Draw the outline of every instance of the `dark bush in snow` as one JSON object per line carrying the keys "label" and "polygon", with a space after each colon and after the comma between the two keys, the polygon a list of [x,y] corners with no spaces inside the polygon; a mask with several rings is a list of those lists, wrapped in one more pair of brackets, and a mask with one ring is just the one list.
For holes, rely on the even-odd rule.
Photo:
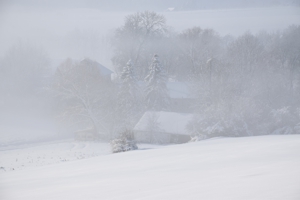
{"label": "dark bush in snow", "polygon": [[111,144],[112,152],[115,153],[123,152],[133,150],[139,149],[138,148],[134,139],[134,133],[131,131],[127,130],[123,132],[122,132],[119,137],[113,140],[112,140],[110,144]]}

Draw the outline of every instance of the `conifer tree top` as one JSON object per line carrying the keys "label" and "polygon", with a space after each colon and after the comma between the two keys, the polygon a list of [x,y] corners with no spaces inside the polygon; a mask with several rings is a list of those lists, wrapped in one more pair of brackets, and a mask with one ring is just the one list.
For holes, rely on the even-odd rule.
{"label": "conifer tree top", "polygon": [[156,53],[152,58],[152,63],[149,68],[149,72],[145,79],[147,83],[146,90],[145,88],[146,95],[145,95],[147,107],[148,110],[154,110],[158,111],[167,109],[169,105],[169,97],[166,84],[167,80],[167,76],[164,71],[159,61],[159,57]]}
{"label": "conifer tree top", "polygon": [[127,66],[130,67],[132,66],[132,62],[130,58],[127,63]]}

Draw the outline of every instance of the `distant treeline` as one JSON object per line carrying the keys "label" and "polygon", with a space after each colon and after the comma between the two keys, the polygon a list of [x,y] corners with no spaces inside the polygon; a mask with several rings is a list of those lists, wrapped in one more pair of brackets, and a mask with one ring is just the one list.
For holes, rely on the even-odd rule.
{"label": "distant treeline", "polygon": [[[199,27],[192,27],[179,33],[173,31],[167,24],[164,16],[153,12],[145,11],[126,16],[124,24],[110,36],[113,51],[112,61],[115,67],[117,80],[111,81],[110,78],[100,73],[97,66],[93,61],[83,62],[78,62],[68,59],[57,68],[54,74],[50,72],[49,59],[43,50],[21,43],[13,47],[0,62],[0,107],[1,111],[10,111],[31,113],[35,111],[55,114],[57,121],[68,126],[72,130],[92,128],[105,138],[113,138],[119,133],[127,129],[131,130],[146,110],[160,111],[174,111],[167,86],[168,81],[182,82],[189,86],[189,97],[181,100],[188,101],[186,111],[195,113],[195,118],[190,124],[187,131],[193,135],[201,137],[226,136],[240,136],[274,134],[291,134],[300,133],[300,26],[291,26],[285,30],[272,33],[262,32],[255,34],[247,32],[238,37],[228,36],[220,36],[216,31]],[[143,89],[141,82],[146,85]]]}

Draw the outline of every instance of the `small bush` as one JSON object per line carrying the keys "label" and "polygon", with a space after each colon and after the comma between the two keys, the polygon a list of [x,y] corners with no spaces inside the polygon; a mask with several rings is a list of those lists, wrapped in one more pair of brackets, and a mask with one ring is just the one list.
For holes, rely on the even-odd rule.
{"label": "small bush", "polygon": [[111,141],[111,145],[112,151],[113,153],[117,153],[122,152],[134,150],[138,149],[138,148],[134,139],[134,135],[132,131],[127,130],[123,132],[122,132],[119,137]]}
{"label": "small bush", "polygon": [[207,136],[205,135],[199,135],[201,134],[193,136],[192,136],[190,141],[188,142],[196,142],[207,139]]}

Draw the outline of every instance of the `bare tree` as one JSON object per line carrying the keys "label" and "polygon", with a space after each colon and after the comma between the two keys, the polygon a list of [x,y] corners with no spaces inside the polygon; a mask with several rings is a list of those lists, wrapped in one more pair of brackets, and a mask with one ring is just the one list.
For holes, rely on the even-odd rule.
{"label": "bare tree", "polygon": [[300,26],[290,26],[283,34],[280,42],[281,46],[280,49],[282,54],[280,55],[284,56],[286,67],[289,72],[289,80],[290,80],[289,84],[289,88],[292,98],[296,100],[294,96],[294,91],[298,90],[299,94],[300,88],[300,86],[297,87],[296,83],[300,80],[299,75],[300,77],[300,40],[299,42],[300,34]]}
{"label": "bare tree", "polygon": [[181,55],[180,56],[179,61],[184,68],[179,73],[182,75],[191,75],[197,77],[204,75],[209,71],[206,66],[207,60],[213,58],[217,58],[220,50],[220,39],[218,35],[212,30],[208,29],[202,29],[199,27],[193,27],[182,32],[179,36],[179,43]]}
{"label": "bare tree", "polygon": [[141,74],[145,75],[145,66],[147,66],[147,62],[144,61],[148,59],[141,54],[145,54],[147,42],[152,38],[158,37],[162,35],[166,32],[166,22],[165,17],[154,12],[146,11],[144,12],[140,12],[130,15],[125,18],[125,24],[121,27],[116,30],[114,38],[112,43],[114,47],[114,55],[112,59],[114,64],[120,68],[130,59],[131,59],[134,65],[138,67],[142,71],[137,75]]}
{"label": "bare tree", "polygon": [[58,67],[55,77],[54,89],[59,99],[59,104],[61,112],[60,119],[67,122],[75,128],[72,129],[85,128],[91,128],[98,134],[109,134],[113,123],[114,105],[116,101],[115,95],[114,86],[109,79],[102,76],[98,68],[92,65],[86,65],[83,63],[77,63],[69,59]]}

